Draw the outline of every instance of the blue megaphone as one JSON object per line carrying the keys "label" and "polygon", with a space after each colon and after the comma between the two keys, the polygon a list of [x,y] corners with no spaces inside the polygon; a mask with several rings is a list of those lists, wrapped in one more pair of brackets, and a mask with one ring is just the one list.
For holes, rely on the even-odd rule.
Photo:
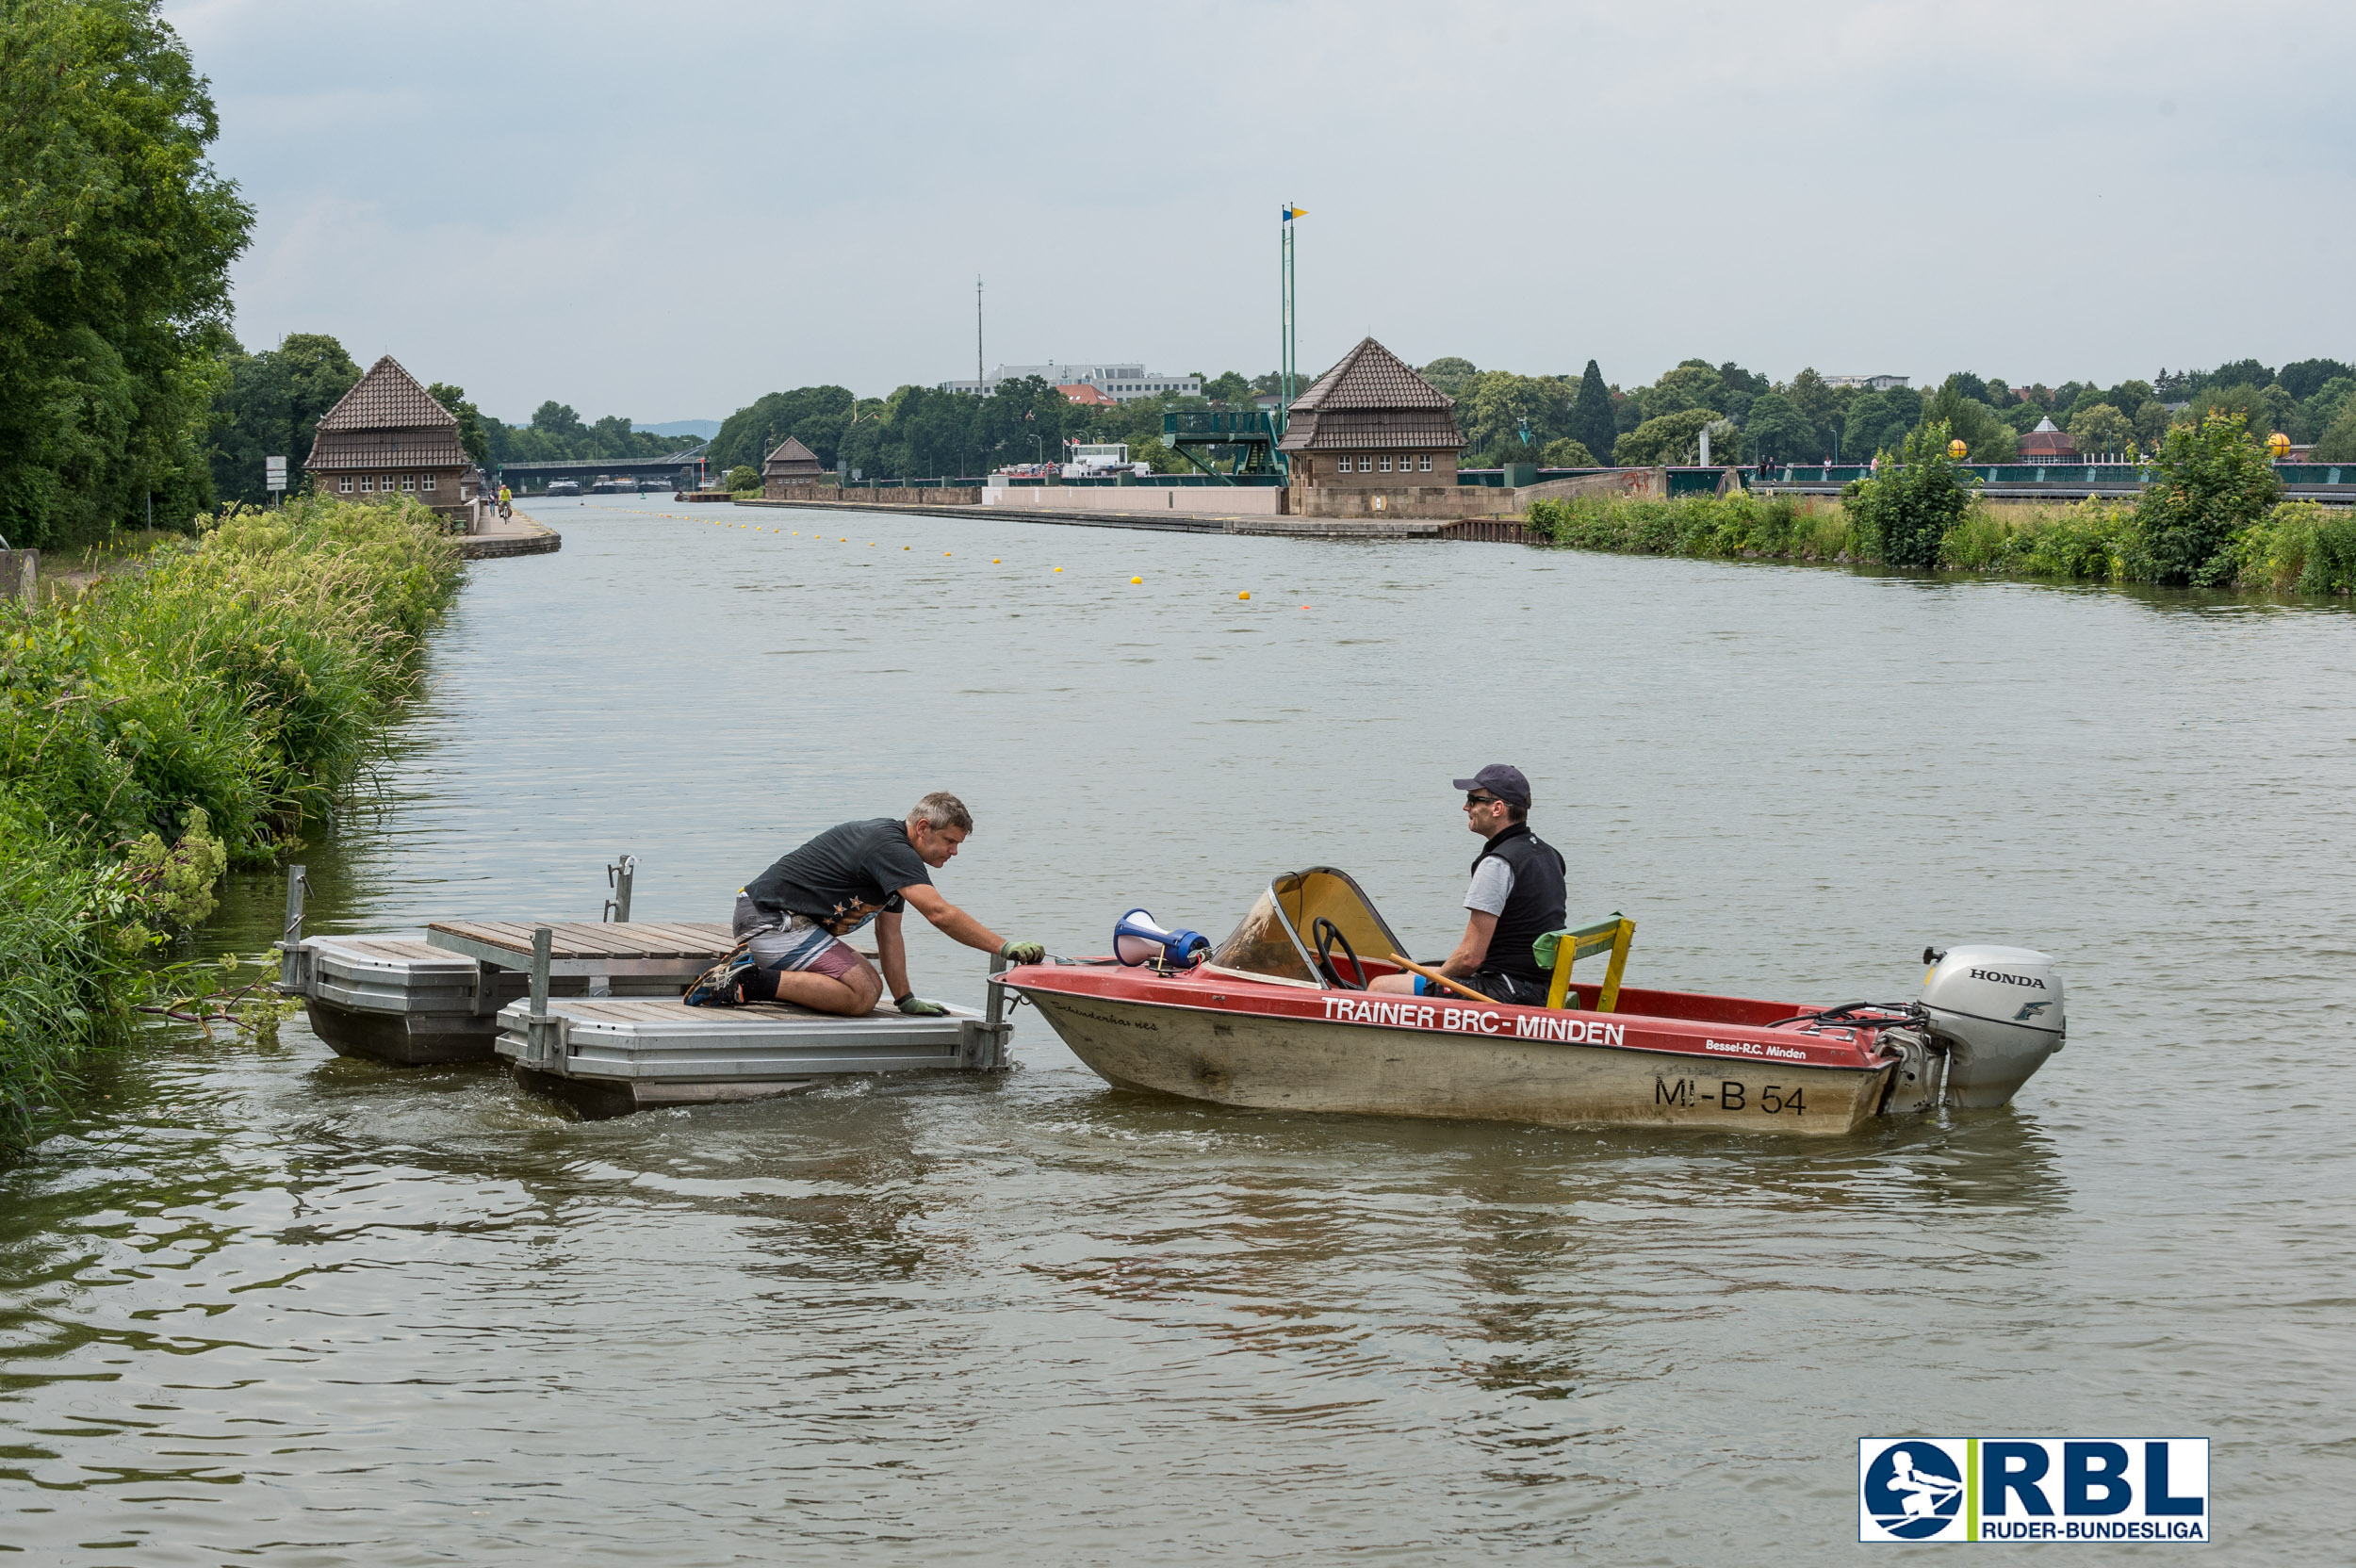
{"label": "blue megaphone", "polygon": [[1122,966],[1153,965],[1163,968],[1188,968],[1208,958],[1211,943],[1198,932],[1182,928],[1167,929],[1160,927],[1147,910],[1136,907],[1121,917],[1115,926],[1113,950]]}

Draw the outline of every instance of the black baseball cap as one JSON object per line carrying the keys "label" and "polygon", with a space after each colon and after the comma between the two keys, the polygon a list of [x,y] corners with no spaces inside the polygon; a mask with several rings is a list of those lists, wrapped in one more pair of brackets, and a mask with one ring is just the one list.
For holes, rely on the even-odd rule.
{"label": "black baseball cap", "polygon": [[1519,769],[1508,764],[1488,764],[1470,778],[1459,778],[1454,781],[1454,788],[1461,791],[1483,789],[1509,805],[1527,809],[1532,801],[1528,779]]}

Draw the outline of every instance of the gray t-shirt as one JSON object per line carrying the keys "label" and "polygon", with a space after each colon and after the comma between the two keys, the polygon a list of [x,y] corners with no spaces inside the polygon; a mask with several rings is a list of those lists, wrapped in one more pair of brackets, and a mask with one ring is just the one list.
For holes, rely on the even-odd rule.
{"label": "gray t-shirt", "polygon": [[1501,915],[1514,885],[1513,869],[1500,857],[1491,856],[1481,860],[1474,874],[1463,906],[1472,911]]}

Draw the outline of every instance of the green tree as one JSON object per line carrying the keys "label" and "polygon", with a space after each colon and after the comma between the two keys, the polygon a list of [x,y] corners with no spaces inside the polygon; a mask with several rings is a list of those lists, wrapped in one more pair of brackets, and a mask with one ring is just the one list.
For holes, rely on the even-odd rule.
{"label": "green tree", "polygon": [[1612,454],[1619,433],[1612,398],[1595,359],[1588,360],[1575,398],[1569,423],[1569,433],[1595,454]]}
{"label": "green tree", "polygon": [[[290,334],[273,350],[248,355],[231,341],[224,358],[224,375],[212,405],[206,459],[218,499],[257,505],[267,503],[265,457],[286,456],[291,470],[299,469],[312,449],[318,420],[359,381],[361,371],[334,336],[315,334]],[[291,471],[290,482],[300,488],[300,482]]]}
{"label": "green tree", "polygon": [[1251,383],[1239,373],[1231,370],[1203,383],[1203,396],[1215,405],[1230,408],[1249,406],[1252,396]]}
{"label": "green tree", "polygon": [[1464,384],[1477,373],[1477,368],[1471,361],[1456,356],[1443,356],[1419,368],[1418,374],[1446,395],[1457,397]]}
{"label": "green tree", "polygon": [[1817,431],[1783,392],[1770,392],[1754,399],[1744,431],[1744,449],[1754,457],[1767,462],[1787,463],[1815,460],[1823,451]]}
{"label": "green tree", "polygon": [[2208,586],[2232,581],[2239,562],[2233,547],[2240,534],[2276,501],[2281,488],[2278,477],[2240,415],[2224,412],[2211,414],[2197,424],[2177,424],[2166,435],[2154,464],[2155,473],[2136,503],[2139,530],[2152,564],[2155,581]]}
{"label": "green tree", "polygon": [[[1498,370],[1471,374],[1457,394],[1456,419],[1470,450],[1486,454],[1494,461],[1531,461],[1547,441],[1569,433],[1573,389],[1565,383],[1553,377],[1526,377]],[[1521,436],[1526,428],[1530,437],[1526,443]]]}
{"label": "green tree", "polygon": [[2340,414],[2356,397],[2356,377],[2337,376],[2328,381],[2299,406],[2300,435],[2305,439],[2319,440],[2337,419]]}
{"label": "green tree", "polygon": [[53,545],[94,537],[155,502],[159,515],[186,518],[214,499],[206,441],[214,395],[228,377],[228,265],[246,247],[253,211],[205,160],[219,122],[205,85],[155,0],[19,0],[0,8],[0,531],[18,546]]}
{"label": "green tree", "polygon": [[1863,531],[1877,543],[1881,561],[1890,565],[1924,568],[1938,565],[1948,531],[1962,518],[1972,500],[1968,476],[1947,452],[1955,433],[1943,422],[1934,418],[1910,433],[1893,463],[1886,463],[1875,473],[1844,488],[1844,502]]}
{"label": "green tree", "polygon": [[1559,437],[1546,444],[1539,460],[1542,466],[1551,468],[1584,468],[1600,466],[1592,451],[1581,441],[1569,437]]}
{"label": "green tree", "polygon": [[2106,402],[2082,406],[2071,416],[2067,430],[2081,453],[2090,459],[2098,455],[2124,453],[2135,449],[2135,433],[2130,420],[2116,407]]}
{"label": "green tree", "polygon": [[1808,457],[1818,457],[1828,453],[1832,445],[1831,434],[1838,416],[1839,400],[1818,372],[1811,368],[1804,368],[1788,384],[1778,389],[1810,428],[1814,440]]}
{"label": "green tree", "polygon": [[2350,399],[2314,445],[2312,455],[2315,461],[2332,464],[2356,463],[2356,399]]}
{"label": "green tree", "polygon": [[763,486],[760,470],[748,465],[740,465],[728,470],[724,481],[724,487],[733,493],[743,493],[760,490]]}
{"label": "green tree", "polygon": [[2302,402],[2307,401],[2331,381],[2338,378],[2356,378],[2356,368],[2333,359],[2314,358],[2283,365],[2276,379],[2291,397]]}
{"label": "green tree", "polygon": [[479,466],[486,466],[489,458],[488,439],[478,407],[466,400],[464,388],[450,384],[434,383],[427,387],[428,395],[456,417],[459,423],[460,443],[469,459]]}
{"label": "green tree", "polygon": [[544,401],[535,411],[530,428],[561,438],[577,439],[587,435],[588,430],[573,408],[568,405],[551,400]]}
{"label": "green tree", "polygon": [[2148,400],[2137,407],[2132,419],[2138,450],[2145,452],[2156,452],[2175,418],[2166,405],[2154,400]]}
{"label": "green tree", "polygon": [[[1723,417],[1713,409],[1686,409],[1651,418],[1615,442],[1614,464],[1624,466],[1642,466],[1689,465],[1697,462],[1700,431],[1716,423]],[[1733,455],[1717,451],[1713,437],[1713,460]]]}
{"label": "green tree", "polygon": [[2019,455],[2018,434],[1991,407],[1965,394],[1966,377],[1960,374],[1948,377],[1939,392],[1925,401],[1922,428],[1936,422],[1949,429],[1950,439],[1960,438],[1966,442],[1969,460],[1980,463],[2005,463]]}

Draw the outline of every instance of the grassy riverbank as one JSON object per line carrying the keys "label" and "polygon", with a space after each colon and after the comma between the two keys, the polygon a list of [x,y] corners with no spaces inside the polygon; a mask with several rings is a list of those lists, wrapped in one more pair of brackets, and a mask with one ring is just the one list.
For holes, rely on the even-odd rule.
{"label": "grassy riverbank", "polygon": [[317,498],[233,517],[195,538],[171,540],[73,596],[0,612],[0,1149],[24,1135],[37,1108],[69,1088],[76,1058],[123,1037],[172,936],[207,915],[225,864],[268,864],[325,821],[412,689],[417,648],[458,583],[459,557],[432,513],[415,504],[367,506]]}
{"label": "grassy riverbank", "polygon": [[[1561,546],[1614,552],[1697,557],[1884,564],[1881,542],[1855,512],[1838,502],[1742,494],[1661,500],[1606,498],[1533,502],[1528,525]],[[2162,580],[2135,506],[2092,501],[2052,506],[1971,506],[1939,543],[1939,564],[1942,569],[2024,579],[2130,583]],[[2217,584],[2280,593],[2347,594],[2356,591],[2356,514],[2306,502],[2275,504],[2231,540],[2233,577]]]}

